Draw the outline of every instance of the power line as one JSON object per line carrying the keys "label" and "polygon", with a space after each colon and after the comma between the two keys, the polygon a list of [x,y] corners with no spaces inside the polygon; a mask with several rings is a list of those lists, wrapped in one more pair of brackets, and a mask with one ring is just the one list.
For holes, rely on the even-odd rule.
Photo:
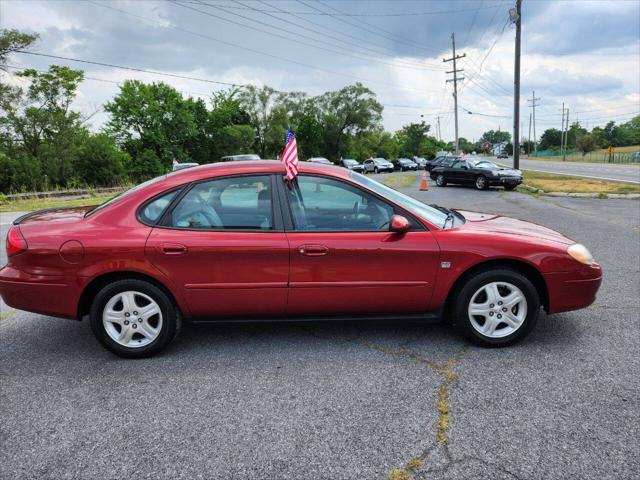
{"label": "power line", "polygon": [[[369,83],[374,84],[382,85],[396,89],[402,89],[408,91],[422,91],[413,88],[403,87],[389,83],[366,79],[361,78],[353,75],[300,62],[287,57],[283,57],[273,54],[223,40],[200,33],[196,32],[171,24],[169,28],[203,38],[229,46],[242,49],[250,52],[308,68],[313,70],[326,72],[331,74]],[[166,27],[164,23],[114,7],[92,2],[87,2],[100,7],[110,9],[138,19],[157,24]],[[184,5],[180,5],[185,8],[191,8]]]}
{"label": "power line", "polygon": [[[455,14],[478,10],[478,8],[473,7],[464,9],[452,10],[428,11],[407,12],[385,13],[351,13],[345,12],[341,15],[348,17],[406,17],[421,16],[440,15]],[[331,16],[331,13],[319,12],[288,12],[299,15],[322,16]],[[234,9],[243,10],[252,9],[245,6],[245,8],[239,7],[228,7]],[[497,5],[491,5],[480,8],[481,9],[488,9],[493,8]],[[261,10],[266,13],[278,13],[277,11]],[[271,6],[270,8],[275,8]]]}
{"label": "power line", "polygon": [[[224,7],[209,4],[200,0],[195,0],[196,3],[205,7],[214,8],[224,12],[250,21],[259,25],[263,25],[277,30],[281,32],[286,32],[294,36],[294,38],[289,37],[276,32],[270,32],[261,28],[252,26],[205,11],[185,5],[181,2],[174,0],[167,0],[172,4],[198,12],[204,15],[210,16],[227,22],[277,37],[290,41],[294,40],[299,44],[336,54],[342,56],[348,56],[362,60],[371,61],[400,68],[420,70],[433,70],[426,66],[422,66],[415,64],[392,62],[379,59],[367,54],[360,55],[351,53],[342,46],[306,35],[262,21],[257,20],[234,12],[229,11]],[[343,50],[336,50],[320,46],[314,43],[308,43],[300,40],[300,38],[305,38],[315,42],[319,42],[334,47],[340,48]],[[285,21],[269,13],[265,14],[280,21]],[[187,2],[192,4],[195,2]]]}

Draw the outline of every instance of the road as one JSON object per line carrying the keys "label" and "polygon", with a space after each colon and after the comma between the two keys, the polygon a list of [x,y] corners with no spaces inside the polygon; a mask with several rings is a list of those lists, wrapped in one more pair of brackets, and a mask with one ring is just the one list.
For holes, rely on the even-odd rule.
{"label": "road", "polygon": [[[15,311],[3,306],[0,324],[1,428],[0,477],[10,479],[172,479],[183,478],[347,480],[352,479],[385,479],[393,469],[403,469],[413,459],[412,479],[616,479],[637,477],[640,467],[639,421],[640,401],[640,294],[640,201],[534,197],[514,192],[446,187],[418,193],[416,185],[406,191],[426,202],[515,216],[547,225],[585,243],[604,267],[604,282],[595,304],[585,310],[549,316],[542,314],[536,329],[523,343],[504,349],[483,349],[470,345],[445,326],[408,323],[209,325],[186,325],[182,335],[161,356],[130,362],[109,354],[94,340],[88,324]],[[437,441],[438,421],[448,420],[451,428],[444,444]],[[3,238],[9,226],[0,226]]]}
{"label": "road", "polygon": [[[589,178],[618,181],[628,183],[640,184],[640,165],[616,164],[577,162],[548,161],[536,160],[532,160],[522,157],[520,160],[520,168],[525,169],[543,172],[570,175]],[[501,160],[498,162],[512,166],[513,158],[506,160]]]}

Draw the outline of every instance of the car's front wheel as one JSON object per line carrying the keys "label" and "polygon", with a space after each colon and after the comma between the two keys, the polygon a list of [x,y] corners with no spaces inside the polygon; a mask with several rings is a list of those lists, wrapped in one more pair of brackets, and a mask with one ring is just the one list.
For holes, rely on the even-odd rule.
{"label": "car's front wheel", "polygon": [[375,167],[374,169],[374,173],[377,174],[379,173],[378,167]]}
{"label": "car's front wheel", "polygon": [[488,186],[488,182],[485,176],[484,175],[480,175],[476,178],[475,185],[478,190],[485,190]]}
{"label": "car's front wheel", "polygon": [[464,335],[479,346],[492,347],[507,346],[525,337],[534,327],[538,319],[540,300],[537,290],[531,281],[517,271],[506,269],[492,269],[475,275],[468,279],[454,299],[454,322]]}
{"label": "car's front wheel", "polygon": [[95,336],[107,349],[120,356],[130,358],[141,358],[153,355],[165,348],[178,333],[180,323],[179,314],[172,301],[164,291],[151,283],[136,279],[128,279],[114,282],[101,289],[94,299],[90,313],[90,323]]}
{"label": "car's front wheel", "polygon": [[436,178],[436,185],[440,187],[445,187],[446,185],[446,181],[444,175],[440,174],[438,174]]}

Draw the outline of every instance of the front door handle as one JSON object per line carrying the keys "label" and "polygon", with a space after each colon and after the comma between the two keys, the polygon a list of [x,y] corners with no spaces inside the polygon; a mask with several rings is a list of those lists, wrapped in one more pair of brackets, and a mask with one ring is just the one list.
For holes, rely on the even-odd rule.
{"label": "front door handle", "polygon": [[181,255],[187,253],[187,248],[185,245],[177,243],[164,243],[157,246],[158,250],[162,253],[166,255]]}
{"label": "front door handle", "polygon": [[329,247],[322,245],[302,245],[298,247],[298,252],[303,255],[310,256],[323,256],[329,254]]}

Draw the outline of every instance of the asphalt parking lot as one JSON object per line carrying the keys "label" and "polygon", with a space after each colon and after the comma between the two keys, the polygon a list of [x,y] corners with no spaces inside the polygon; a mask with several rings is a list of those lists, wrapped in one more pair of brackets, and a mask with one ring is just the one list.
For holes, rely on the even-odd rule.
{"label": "asphalt parking lot", "polygon": [[[596,303],[585,310],[541,317],[536,329],[523,343],[493,351],[472,346],[444,326],[405,323],[212,325],[186,325],[181,336],[161,356],[139,361],[122,360],[103,350],[93,338],[88,324],[15,311],[3,305],[0,320],[0,432],[0,477],[8,479],[126,478],[287,479],[384,479],[397,468],[415,479],[459,479],[636,478],[640,469],[640,355],[640,201],[536,197],[514,192],[431,187],[428,192],[417,192],[417,184],[406,191],[427,203],[514,216],[552,227],[587,245],[603,267],[605,278]],[[4,239],[8,224],[0,227]]]}

